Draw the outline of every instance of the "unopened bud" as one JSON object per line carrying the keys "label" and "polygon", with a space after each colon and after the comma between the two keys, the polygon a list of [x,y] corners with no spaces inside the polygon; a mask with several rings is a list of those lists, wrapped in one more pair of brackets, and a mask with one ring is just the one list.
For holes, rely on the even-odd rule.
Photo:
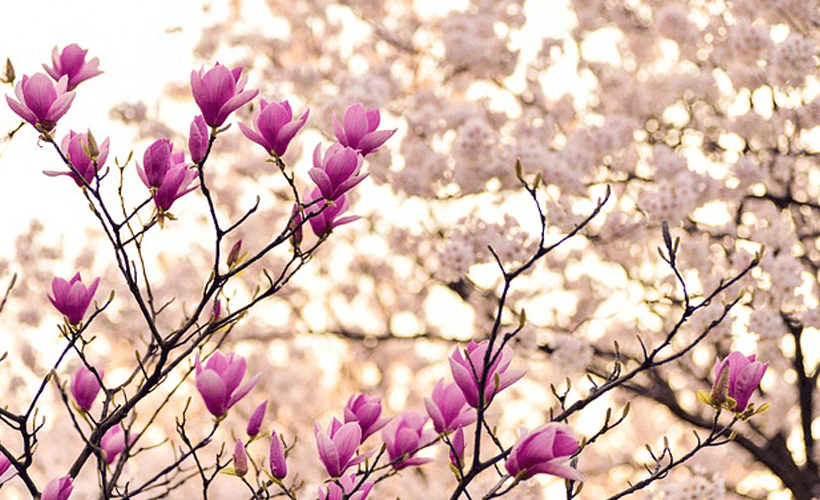
{"label": "unopened bud", "polygon": [[724,367],[719,373],[718,378],[715,382],[711,391],[709,397],[713,404],[719,407],[723,406],[728,401],[730,370]]}
{"label": "unopened bud", "polygon": [[222,308],[220,299],[216,299],[213,304],[210,319],[211,322],[221,319]]}
{"label": "unopened bud", "polygon": [[11,60],[7,58],[3,78],[3,83],[13,84],[16,76]]}
{"label": "unopened bud", "polygon": [[274,432],[272,435],[269,457],[269,463],[272,476],[280,480],[285,478],[287,474],[287,468],[284,444],[280,436],[279,436]]}
{"label": "unopened bud", "polygon": [[237,439],[233,456],[234,468],[235,474],[239,477],[243,477],[247,474],[249,470],[247,453],[241,440]]}
{"label": "unopened bud", "polygon": [[265,415],[267,406],[267,401],[264,401],[253,411],[250,418],[248,422],[246,431],[249,436],[254,437],[259,433],[261,425]]}
{"label": "unopened bud", "polygon": [[245,256],[240,254],[242,247],[242,240],[240,239],[234,244],[229,252],[227,259],[227,265],[231,269],[242,261]]}
{"label": "unopened bud", "polygon": [[96,161],[100,154],[99,146],[98,146],[97,142],[89,128],[87,132],[87,144],[83,144],[83,148],[88,157],[95,161]]}

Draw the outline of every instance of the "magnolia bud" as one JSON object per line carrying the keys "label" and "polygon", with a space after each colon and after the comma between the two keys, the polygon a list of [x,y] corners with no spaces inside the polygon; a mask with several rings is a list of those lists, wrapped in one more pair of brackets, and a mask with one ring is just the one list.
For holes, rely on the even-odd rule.
{"label": "magnolia bud", "polygon": [[5,69],[3,77],[3,83],[13,84],[14,80],[16,76],[11,60],[7,58]]}
{"label": "magnolia bud", "polygon": [[285,452],[282,440],[276,433],[272,433],[269,458],[270,469],[272,476],[280,480],[285,478],[287,474],[287,468]]}
{"label": "magnolia bud", "polygon": [[722,407],[728,400],[729,386],[730,370],[726,367],[720,371],[718,378],[715,382],[709,396],[712,403],[718,407]]}
{"label": "magnolia bud", "polygon": [[265,415],[268,401],[264,401],[253,411],[250,417],[248,422],[246,431],[249,436],[254,437],[259,433],[261,425]]}
{"label": "magnolia bud", "polygon": [[229,268],[232,268],[243,260],[244,256],[240,254],[242,247],[242,240],[240,239],[234,244],[229,252],[227,259],[227,264]]}
{"label": "magnolia bud", "polygon": [[87,144],[83,144],[83,148],[88,157],[95,161],[100,156],[100,150],[96,140],[89,128],[87,132]]}
{"label": "magnolia bud", "polygon": [[241,440],[237,439],[233,456],[234,470],[238,477],[243,477],[249,472],[248,457],[245,448]]}

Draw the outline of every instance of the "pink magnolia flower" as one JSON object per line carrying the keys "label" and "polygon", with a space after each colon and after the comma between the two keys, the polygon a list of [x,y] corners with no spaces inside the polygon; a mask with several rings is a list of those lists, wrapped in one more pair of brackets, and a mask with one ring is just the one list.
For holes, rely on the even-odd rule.
{"label": "pink magnolia flower", "polygon": [[280,437],[273,433],[271,440],[269,456],[269,465],[271,473],[274,477],[281,480],[285,478],[287,474],[287,468],[284,445]]}
{"label": "pink magnolia flower", "polygon": [[204,158],[207,152],[210,140],[208,128],[202,115],[197,115],[191,124],[190,128],[188,145],[192,162],[199,164]]}
{"label": "pink magnolia flower", "polygon": [[80,83],[86,80],[102,73],[102,71],[98,70],[99,61],[96,57],[88,61],[85,60],[88,50],[83,50],[76,44],[70,44],[61,51],[55,46],[52,52],[52,60],[53,68],[43,64],[44,69],[55,81],[59,81],[61,77],[66,76],[68,79],[68,89],[72,90]]}
{"label": "pink magnolia flower", "polygon": [[308,174],[317,186],[323,197],[329,200],[335,200],[366,178],[368,174],[358,175],[364,158],[355,150],[337,143],[330,146],[322,159],[321,152],[321,143],[316,146],[313,156],[314,167],[309,170]]}
{"label": "pink magnolia flower", "polygon": [[435,431],[440,434],[458,429],[475,421],[477,417],[476,413],[468,404],[460,388],[454,383],[445,385],[443,379],[438,381],[432,392],[432,397],[425,397],[424,401],[428,414],[433,421]]}
{"label": "pink magnolia flower", "polygon": [[431,461],[432,459],[414,457],[415,453],[422,447],[432,442],[435,438],[435,433],[430,430],[424,430],[424,426],[428,418],[416,410],[406,410],[391,420],[382,430],[381,434],[390,460],[394,469],[401,469],[408,466],[420,465]]}
{"label": "pink magnolia flower", "polygon": [[552,422],[540,427],[524,436],[513,446],[505,463],[505,468],[510,475],[522,479],[527,479],[536,474],[543,473],[574,480],[581,481],[581,475],[576,469],[564,464],[573,455],[579,451],[579,442],[575,439],[570,427],[562,423]]}
{"label": "pink magnolia flower", "polygon": [[71,325],[77,325],[81,323],[95,293],[99,284],[100,278],[96,278],[88,288],[81,281],[80,273],[78,272],[68,281],[58,277],[55,277],[52,282],[52,292],[53,296],[47,296],[56,309],[63,314]]}
{"label": "pink magnolia flower", "polygon": [[[108,430],[101,439],[100,445],[106,461],[109,465],[116,461],[118,455],[126,448],[125,437],[125,431],[121,425],[116,425]],[[138,438],[137,434],[129,434],[129,447]]]}
{"label": "pink magnolia flower", "polygon": [[259,380],[262,374],[257,374],[240,387],[246,371],[246,362],[243,358],[232,353],[226,356],[217,350],[209,358],[204,368],[201,365],[198,352],[195,360],[196,378],[195,383],[210,413],[216,417],[222,417],[230,407],[247,395]]}
{"label": "pink magnolia flower", "polygon": [[66,476],[60,478],[54,479],[47,484],[42,493],[41,500],[67,500],[71,494],[73,487],[72,481],[70,476]]}
{"label": "pink magnolia flower", "polygon": [[[97,378],[91,370],[83,364],[75,373],[72,379],[71,386],[71,392],[78,406],[89,412],[98,393],[101,388]],[[104,370],[97,370],[100,378],[104,376]]]}
{"label": "pink magnolia flower", "polygon": [[147,148],[143,157],[143,165],[137,164],[137,169],[139,177],[148,188],[157,188],[161,186],[165,177],[170,170],[175,167],[188,167],[189,165],[185,163],[185,157],[184,152],[173,152],[173,145],[169,139],[158,139]]}
{"label": "pink magnolia flower", "polygon": [[258,90],[243,90],[248,77],[242,75],[242,67],[231,70],[217,63],[214,67],[206,72],[202,67],[199,71],[193,70],[191,74],[191,84],[193,96],[202,113],[205,123],[212,127],[220,127],[231,113],[251,100],[258,94]]}
{"label": "pink magnolia flower", "polygon": [[334,113],[332,121],[336,137],[341,144],[357,150],[364,156],[374,151],[395,133],[397,129],[389,130],[376,130],[380,123],[380,114],[378,109],[366,110],[361,103],[355,103],[346,110],[342,127],[338,122]]}
{"label": "pink magnolia flower", "polygon": [[74,92],[67,91],[68,76],[61,77],[55,86],[49,77],[42,73],[37,73],[30,77],[24,75],[21,80],[15,87],[16,100],[6,96],[6,100],[13,111],[26,121],[32,124],[40,131],[49,132],[55,127],[58,120],[68,111],[75,96]]}
{"label": "pink magnolia flower", "polygon": [[199,184],[194,182],[198,177],[198,172],[194,169],[184,166],[175,166],[168,171],[153,196],[156,207],[162,212],[167,212],[175,201],[186,194],[198,188]]}
{"label": "pink magnolia flower", "polygon": [[388,422],[389,418],[380,418],[382,410],[380,397],[370,396],[362,393],[357,395],[351,395],[344,409],[344,417],[345,423],[353,422],[357,422],[362,430],[362,435],[361,439],[363,443],[369,436],[382,429]]}
{"label": "pink magnolia flower", "polygon": [[[467,357],[463,356],[461,349],[456,349],[449,359],[450,366],[455,382],[461,390],[468,404],[477,409],[479,402],[479,384],[484,368],[484,358],[490,341],[486,340],[479,343],[470,340],[466,351]],[[511,349],[505,346],[495,361],[490,365],[484,389],[484,405],[488,404],[495,394],[508,387],[525,375],[525,370],[507,370],[512,360],[513,353]],[[490,359],[496,354],[492,353]]]}
{"label": "pink magnolia flower", "polygon": [[76,171],[80,174],[79,176],[73,171],[45,171],[45,175],[54,176],[63,175],[71,177],[77,185],[81,187],[92,182],[97,171],[104,166],[109,150],[109,138],[107,138],[98,146],[99,152],[96,163],[93,160],[87,153],[88,147],[88,133],[77,133],[70,131],[63,139],[61,143],[61,149],[67,157]]}
{"label": "pink magnolia flower", "polygon": [[11,479],[17,474],[17,470],[11,466],[10,460],[4,455],[0,453],[0,486]]}
{"label": "pink magnolia flower", "polygon": [[340,477],[349,467],[360,464],[369,454],[354,456],[361,441],[361,429],[357,423],[353,422],[343,424],[334,416],[326,433],[319,424],[315,422],[314,433],[320,458],[328,473],[332,477]]}
{"label": "pink magnolia flower", "polygon": [[252,119],[254,128],[253,129],[240,122],[239,126],[243,134],[249,139],[263,146],[268,154],[274,153],[279,156],[284,154],[290,142],[296,134],[305,124],[309,114],[309,109],[297,120],[293,120],[293,114],[288,101],[276,102],[268,102],[262,98],[260,106],[255,112]]}
{"label": "pink magnolia flower", "polygon": [[334,482],[329,483],[326,487],[319,487],[319,492],[318,496],[319,500],[341,500],[345,499],[354,500],[365,500],[374,485],[372,481],[365,481],[360,485],[361,480],[354,474],[343,476],[338,479],[338,483]]}
{"label": "pink magnolia flower", "polygon": [[240,439],[237,439],[233,455],[234,471],[238,477],[243,477],[249,472],[248,458],[246,450],[244,445]]}
{"label": "pink magnolia flower", "polygon": [[[717,359],[714,366],[715,382],[712,393],[719,397],[728,396],[736,401],[736,405],[733,410],[739,412],[745,410],[749,400],[764,375],[769,363],[762,364],[756,361],[756,355],[745,356],[738,351],[734,351],[723,360]],[[724,371],[728,371],[728,387],[724,388],[719,387],[722,379],[725,381]]]}
{"label": "pink magnolia flower", "polygon": [[[349,209],[349,204],[346,195],[342,195],[331,204],[324,208],[324,202],[315,202],[315,200],[324,199],[318,187],[311,191],[307,189],[304,194],[303,203],[306,205],[311,204],[305,210],[305,215],[315,235],[318,237],[329,235],[335,227],[352,222],[359,219],[359,216],[354,216],[338,217]],[[301,223],[301,216],[298,221],[294,221],[295,225]]]}
{"label": "pink magnolia flower", "polygon": [[252,413],[250,417],[248,422],[246,431],[249,436],[254,437],[259,433],[261,426],[263,420],[266,412],[268,402],[266,400],[258,406]]}

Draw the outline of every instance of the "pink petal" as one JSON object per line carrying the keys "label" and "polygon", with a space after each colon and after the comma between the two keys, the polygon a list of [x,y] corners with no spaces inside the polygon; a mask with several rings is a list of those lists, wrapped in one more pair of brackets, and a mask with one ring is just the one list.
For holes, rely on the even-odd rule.
{"label": "pink petal", "polygon": [[334,476],[341,475],[339,454],[336,445],[323,431],[319,431],[316,435],[317,447],[320,457],[329,475]]}
{"label": "pink petal", "polygon": [[430,397],[425,397],[424,401],[428,414],[433,421],[435,430],[440,433],[444,431],[446,427],[446,423],[444,417],[438,407]]}
{"label": "pink petal", "polygon": [[553,462],[546,462],[533,467],[529,469],[528,468],[527,477],[540,473],[544,473],[567,479],[578,481],[582,481],[582,476],[578,470],[566,465]]}
{"label": "pink petal", "polygon": [[7,102],[13,111],[26,121],[32,124],[36,124],[38,120],[37,116],[30,110],[22,104],[6,95]]}
{"label": "pink petal", "polygon": [[196,380],[196,387],[202,396],[207,408],[211,414],[218,417],[224,414],[227,408],[226,402],[227,396],[225,385],[220,376],[212,370],[206,369],[197,375]]}
{"label": "pink petal", "polygon": [[368,132],[368,125],[364,107],[360,103],[356,103],[348,108],[344,117],[344,128],[346,137],[351,147],[358,147],[359,142],[364,135]]}
{"label": "pink petal", "polygon": [[358,144],[357,149],[361,151],[363,155],[366,155],[378,148],[391,137],[398,129],[394,129],[392,130],[384,130],[372,132],[366,135]]}
{"label": "pink petal", "polygon": [[344,130],[339,124],[334,112],[332,119],[332,123],[335,134],[339,142],[345,146],[349,146]]}
{"label": "pink petal", "polygon": [[308,173],[310,177],[318,187],[321,193],[324,198],[331,199],[331,195],[333,194],[333,187],[330,178],[324,170],[315,167],[310,169]]}
{"label": "pink petal", "polygon": [[250,392],[260,379],[262,374],[260,373],[251,378],[247,383],[243,385],[232,394],[228,403],[228,409],[232,406],[237,402],[243,398]]}

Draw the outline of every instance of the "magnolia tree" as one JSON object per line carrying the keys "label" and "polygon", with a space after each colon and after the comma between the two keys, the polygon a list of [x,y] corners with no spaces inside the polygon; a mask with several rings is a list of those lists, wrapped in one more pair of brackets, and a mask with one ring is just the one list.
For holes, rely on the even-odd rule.
{"label": "magnolia tree", "polygon": [[[55,49],[45,72],[17,77],[7,64],[8,105],[23,121],[6,139],[52,149],[55,180],[85,199],[100,230],[89,233],[87,248],[72,256],[44,238],[39,224],[19,239],[14,259],[0,267],[6,283],[1,371],[9,382],[0,412],[0,482],[4,498],[381,498],[687,498],[814,498],[820,496],[814,401],[820,358],[810,344],[819,337],[820,173],[812,160],[817,107],[817,2],[571,2],[472,0],[454,10],[427,8],[416,2],[318,1],[269,5],[274,31],[241,30],[233,19],[206,29],[185,93],[200,109],[191,122],[175,123],[138,100],[115,107],[112,117],[133,126],[144,147],[110,144],[104,131],[67,131],[58,122],[100,77],[97,60],[75,45]],[[60,341],[52,359],[37,354],[25,329],[56,322]],[[53,268],[72,258],[73,273],[55,278]],[[549,32],[543,19],[567,19]]]}

